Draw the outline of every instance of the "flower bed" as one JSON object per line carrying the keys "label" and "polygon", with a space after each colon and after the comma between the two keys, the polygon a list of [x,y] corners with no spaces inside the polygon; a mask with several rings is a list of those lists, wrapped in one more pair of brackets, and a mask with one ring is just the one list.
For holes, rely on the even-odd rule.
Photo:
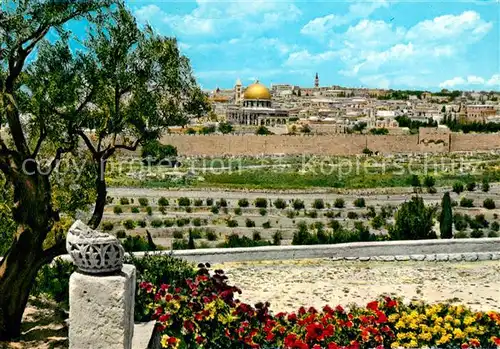
{"label": "flower bed", "polygon": [[363,307],[351,305],[346,310],[340,306],[333,308],[326,306],[321,310],[300,308],[297,312],[271,314],[268,303],[260,303],[253,306],[238,301],[234,296],[242,291],[227,284],[227,278],[222,270],[209,273],[209,265],[201,265],[194,279],[185,280],[187,287],[175,287],[164,284],[158,287],[146,282],[140,283],[140,292],[146,297],[150,297],[150,306],[157,321],[157,329],[161,334],[161,343],[164,348],[291,348],[297,349],[342,348],[390,348],[403,347],[407,348],[428,347],[451,348],[500,348],[500,314],[496,312],[475,312],[461,305],[437,304],[432,305],[419,302],[403,303],[400,298],[381,297]]}

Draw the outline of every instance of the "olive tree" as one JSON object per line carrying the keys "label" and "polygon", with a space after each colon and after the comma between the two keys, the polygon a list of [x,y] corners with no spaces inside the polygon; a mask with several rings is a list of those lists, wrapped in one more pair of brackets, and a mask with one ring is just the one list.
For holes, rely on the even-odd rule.
{"label": "olive tree", "polygon": [[[0,132],[0,170],[7,187],[12,193],[9,206],[13,222],[17,230],[0,264],[0,340],[7,340],[19,336],[22,315],[34,280],[39,269],[64,251],[64,234],[78,210],[87,210],[94,205],[88,224],[95,229],[101,220],[106,202],[106,188],[105,173],[107,163],[117,152],[136,149],[143,143],[158,138],[169,125],[186,123],[187,115],[200,112],[204,105],[192,102],[190,98],[200,92],[192,75],[188,59],[180,54],[175,39],[159,36],[149,27],[139,29],[133,17],[121,3],[111,0],[90,0],[86,1],[23,1],[3,3],[0,15],[0,124],[7,125]],[[65,25],[70,20],[86,19],[88,26],[88,35],[77,43],[85,49],[74,50],[75,38]],[[61,160],[74,162],[64,167]],[[50,31],[51,41],[45,38]]]}

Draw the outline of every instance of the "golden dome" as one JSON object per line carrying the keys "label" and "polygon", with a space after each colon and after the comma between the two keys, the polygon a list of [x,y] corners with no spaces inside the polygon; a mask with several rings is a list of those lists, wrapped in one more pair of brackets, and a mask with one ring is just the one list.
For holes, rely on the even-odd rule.
{"label": "golden dome", "polygon": [[268,88],[267,88],[262,84],[258,82],[260,81],[256,81],[255,83],[247,87],[244,93],[244,99],[249,100],[249,99],[260,100],[270,100],[271,98],[271,94]]}

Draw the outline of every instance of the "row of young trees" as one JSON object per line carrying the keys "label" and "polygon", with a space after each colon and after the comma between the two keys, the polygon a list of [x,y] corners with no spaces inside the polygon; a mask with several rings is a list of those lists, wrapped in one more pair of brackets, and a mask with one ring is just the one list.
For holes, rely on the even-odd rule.
{"label": "row of young trees", "polygon": [[[209,107],[193,76],[188,58],[180,53],[175,39],[157,35],[149,25],[141,28],[120,0],[89,0],[85,1],[8,1],[3,3],[0,15],[0,122],[2,126],[0,142],[0,166],[4,205],[7,209],[1,217],[13,226],[12,244],[4,254],[0,267],[0,341],[19,337],[21,320],[33,282],[39,269],[64,251],[65,232],[78,209],[94,208],[88,224],[95,229],[100,223],[106,201],[105,163],[119,150],[134,150],[140,145],[159,136],[169,126],[187,123],[188,115],[204,114]],[[76,38],[66,25],[75,19],[87,23],[87,36]],[[61,159],[72,161],[70,166],[62,167]]]}

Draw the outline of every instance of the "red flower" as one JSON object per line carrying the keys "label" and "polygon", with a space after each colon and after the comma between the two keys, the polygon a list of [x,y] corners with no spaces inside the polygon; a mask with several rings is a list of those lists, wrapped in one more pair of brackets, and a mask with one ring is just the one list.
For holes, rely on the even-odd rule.
{"label": "red flower", "polygon": [[378,301],[373,301],[367,304],[367,309],[374,311],[378,311],[379,307],[378,309]]}
{"label": "red flower", "polygon": [[288,315],[287,320],[290,321],[296,321],[297,319],[297,315],[294,313],[292,313]]}
{"label": "red flower", "polygon": [[339,349],[339,346],[335,343],[329,343],[328,345],[328,349]]}
{"label": "red flower", "polygon": [[492,336],[491,338],[492,342],[496,344],[498,346],[500,346],[500,338],[495,336]]}
{"label": "red flower", "polygon": [[169,314],[164,314],[160,316],[158,320],[160,321],[158,322],[165,322],[169,320],[170,316]]}
{"label": "red flower", "polygon": [[320,323],[316,322],[306,326],[306,330],[307,332],[306,336],[306,340],[310,341],[311,340],[318,340],[320,341],[324,339],[324,326]]}
{"label": "red flower", "polygon": [[183,326],[188,332],[194,332],[195,328],[195,326],[193,322],[189,320],[185,320]]}
{"label": "red flower", "polygon": [[162,284],[160,288],[163,290],[166,290],[164,291],[169,290],[167,289],[171,286],[167,284]]}
{"label": "red flower", "polygon": [[464,343],[461,345],[461,349],[468,349],[469,347],[470,346],[466,343]]}
{"label": "red flower", "polygon": [[204,338],[198,335],[195,340],[196,340],[197,344],[202,344],[204,342]]}
{"label": "red flower", "polygon": [[474,347],[479,347],[480,345],[480,341],[476,339],[471,339],[469,342],[470,345]]}
{"label": "red flower", "polygon": [[335,309],[336,311],[340,313],[344,313],[344,310],[342,306],[341,305],[337,305]]}
{"label": "red flower", "polygon": [[174,337],[169,337],[167,342],[168,342],[169,345],[175,345],[177,343],[178,339]]}

